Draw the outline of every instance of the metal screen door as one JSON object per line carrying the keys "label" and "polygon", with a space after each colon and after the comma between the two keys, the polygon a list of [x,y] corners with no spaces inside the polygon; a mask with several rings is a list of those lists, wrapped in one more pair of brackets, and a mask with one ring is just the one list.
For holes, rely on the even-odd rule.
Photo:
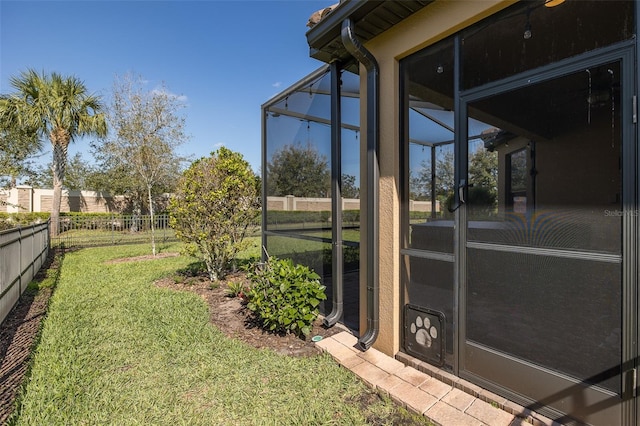
{"label": "metal screen door", "polygon": [[463,110],[467,115],[467,143],[460,151],[466,179],[458,182],[462,206],[459,216],[461,225],[459,259],[461,291],[460,375],[491,388],[506,390],[512,398],[534,409],[553,407],[547,412],[560,421],[576,420],[596,424],[621,424],[625,419],[624,401],[632,394],[633,354],[625,337],[632,331],[636,313],[623,303],[632,296],[632,266],[628,259],[633,244],[622,236],[638,220],[633,214],[636,203],[633,183],[635,153],[632,116],[633,51],[621,49],[600,56],[558,64],[542,73],[513,79],[507,84],[463,95]]}

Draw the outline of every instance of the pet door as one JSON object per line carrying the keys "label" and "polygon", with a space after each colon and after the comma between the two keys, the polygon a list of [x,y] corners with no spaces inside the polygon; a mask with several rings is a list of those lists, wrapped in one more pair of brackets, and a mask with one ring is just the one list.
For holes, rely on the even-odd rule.
{"label": "pet door", "polygon": [[433,310],[412,305],[405,305],[404,339],[406,352],[411,355],[437,366],[441,366],[444,364],[445,332],[445,317],[443,313]]}

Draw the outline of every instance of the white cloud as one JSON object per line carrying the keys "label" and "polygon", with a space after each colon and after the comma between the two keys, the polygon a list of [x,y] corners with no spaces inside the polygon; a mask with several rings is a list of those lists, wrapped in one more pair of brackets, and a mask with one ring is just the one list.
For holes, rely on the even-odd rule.
{"label": "white cloud", "polygon": [[169,91],[164,88],[160,87],[152,90],[151,93],[155,95],[158,94],[162,94],[175,99],[180,102],[185,103],[189,102],[188,101],[188,97],[185,95],[180,95],[173,93]]}
{"label": "white cloud", "polygon": [[274,83],[273,82],[272,87],[278,88],[281,87],[282,83],[283,82],[278,82],[280,81]]}

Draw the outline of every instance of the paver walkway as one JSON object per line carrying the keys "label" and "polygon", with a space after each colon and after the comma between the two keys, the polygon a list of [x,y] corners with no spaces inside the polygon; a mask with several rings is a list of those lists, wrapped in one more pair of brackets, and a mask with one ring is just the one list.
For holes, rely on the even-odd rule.
{"label": "paver walkway", "polygon": [[357,338],[349,332],[345,331],[315,343],[332,356],[336,361],[356,374],[367,384],[410,410],[423,415],[436,424],[444,426],[487,425],[493,426],[548,425],[556,426],[559,424],[551,420],[455,376],[408,356],[399,356],[402,361],[392,358],[373,348],[363,352],[356,348]]}

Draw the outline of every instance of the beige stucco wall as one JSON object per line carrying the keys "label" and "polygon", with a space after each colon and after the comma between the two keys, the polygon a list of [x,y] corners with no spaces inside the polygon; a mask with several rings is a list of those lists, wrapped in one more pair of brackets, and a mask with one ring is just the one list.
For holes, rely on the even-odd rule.
{"label": "beige stucco wall", "polygon": [[[331,198],[309,198],[288,196],[284,197],[269,196],[267,199],[267,210],[270,211],[284,210],[289,211],[330,211],[332,207],[332,202]],[[342,210],[360,210],[360,200],[358,199],[342,198]],[[421,203],[417,203],[415,208],[422,212],[425,207]]]}
{"label": "beige stucco wall", "polygon": [[[438,0],[364,45],[378,61],[380,74],[380,138],[379,237],[380,331],[374,347],[389,355],[394,355],[400,350],[401,328],[400,277],[401,268],[400,245],[400,190],[402,183],[400,179],[400,148],[399,133],[400,127],[399,60],[432,44],[514,3],[514,0],[476,0],[458,1]],[[368,278],[366,274],[366,257],[361,255],[361,334],[366,330],[366,290]],[[366,141],[366,79],[361,78],[361,119],[362,141]],[[366,215],[366,194],[362,191],[362,220]],[[366,236],[364,231],[361,235],[361,253],[366,253]],[[362,188],[366,188],[366,169],[361,172]],[[366,148],[364,142],[361,146],[361,158],[366,158]],[[366,70],[361,65],[360,76],[366,75]]]}
{"label": "beige stucco wall", "polygon": [[[10,205],[2,205],[0,211],[12,213],[23,212],[50,212],[52,209],[53,193],[53,189],[37,189],[27,186],[20,186],[8,190],[4,190],[0,195],[0,199],[7,201]],[[63,190],[61,202],[61,212],[118,212],[118,202],[123,200],[122,196],[113,197],[109,195],[92,191],[71,191]]]}
{"label": "beige stucco wall", "polygon": [[23,212],[28,212],[33,211],[33,189],[29,186],[21,185],[13,188],[0,190],[0,200],[5,203],[0,203],[0,212],[14,213]]}
{"label": "beige stucco wall", "polygon": [[[0,191],[0,200],[12,203],[11,205],[0,205],[0,212],[48,212],[52,211],[53,189],[37,189],[27,186],[22,186],[15,188]],[[61,212],[78,212],[93,213],[118,212],[118,206],[125,198],[121,196],[113,197],[107,194],[90,191],[71,191],[63,190],[61,204]],[[285,197],[267,197],[268,210],[309,211],[331,211],[331,198],[310,198],[287,196]],[[360,210],[360,199],[342,198],[342,210]],[[412,210],[424,212],[429,212],[431,208],[430,202],[423,202],[417,201],[412,203]]]}

